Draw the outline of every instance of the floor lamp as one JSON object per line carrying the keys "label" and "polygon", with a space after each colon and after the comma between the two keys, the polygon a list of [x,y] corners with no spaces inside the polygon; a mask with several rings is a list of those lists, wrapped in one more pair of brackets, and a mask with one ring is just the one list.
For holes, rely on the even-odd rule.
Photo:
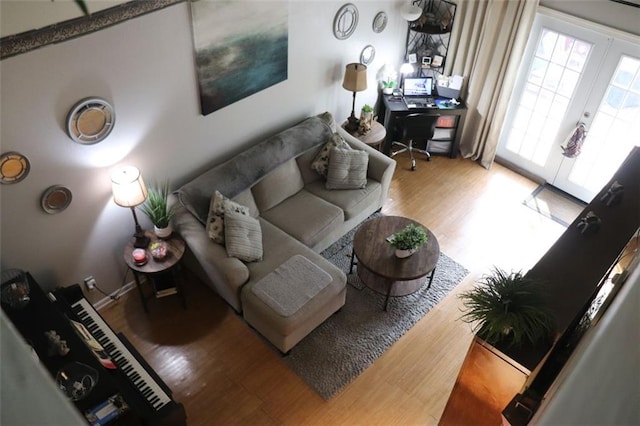
{"label": "floor lamp", "polygon": [[342,86],[345,89],[353,92],[352,110],[345,129],[350,132],[354,132],[358,129],[359,121],[355,116],[355,106],[356,92],[367,90],[367,76],[366,72],[367,68],[365,65],[358,63],[351,63],[347,65]]}
{"label": "floor lamp", "polygon": [[145,236],[144,232],[139,224],[135,210],[135,207],[143,203],[147,197],[147,190],[140,173],[136,167],[130,166],[120,166],[111,173],[112,190],[114,202],[118,205],[124,207],[130,207],[133,215],[135,224],[134,243],[134,248],[146,248],[151,240]]}

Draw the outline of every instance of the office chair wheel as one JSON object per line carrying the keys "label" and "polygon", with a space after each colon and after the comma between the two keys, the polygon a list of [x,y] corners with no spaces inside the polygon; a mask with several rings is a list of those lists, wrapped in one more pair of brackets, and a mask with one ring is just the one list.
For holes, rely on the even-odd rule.
{"label": "office chair wheel", "polygon": [[427,161],[431,161],[432,159],[432,158],[430,155],[428,158],[427,156]]}
{"label": "office chair wheel", "polygon": [[416,169],[416,162],[413,158],[411,164],[411,171],[415,171]]}

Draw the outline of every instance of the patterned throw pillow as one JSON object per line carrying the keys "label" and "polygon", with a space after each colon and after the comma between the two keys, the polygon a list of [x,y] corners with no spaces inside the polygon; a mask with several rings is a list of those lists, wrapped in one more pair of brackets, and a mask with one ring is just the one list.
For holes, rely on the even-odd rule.
{"label": "patterned throw pillow", "polygon": [[211,200],[206,229],[208,236],[216,243],[224,245],[225,243],[225,231],[224,216],[232,211],[243,215],[249,215],[249,208],[241,205],[229,199],[216,190]]}
{"label": "patterned throw pillow", "polygon": [[250,216],[235,212],[226,213],[225,220],[225,234],[226,248],[228,256],[237,258],[245,262],[252,262],[262,260],[263,255],[262,236],[260,224],[258,220]]}
{"label": "patterned throw pillow", "polygon": [[330,154],[332,148],[351,149],[351,148],[348,144],[338,133],[334,133],[327,143],[323,147],[316,156],[311,164],[311,168],[322,176],[326,178],[328,169]]}
{"label": "patterned throw pillow", "polygon": [[334,147],[331,151],[326,186],[327,189],[358,189],[365,188],[367,183],[367,172],[369,157],[367,152],[353,149],[346,150]]}

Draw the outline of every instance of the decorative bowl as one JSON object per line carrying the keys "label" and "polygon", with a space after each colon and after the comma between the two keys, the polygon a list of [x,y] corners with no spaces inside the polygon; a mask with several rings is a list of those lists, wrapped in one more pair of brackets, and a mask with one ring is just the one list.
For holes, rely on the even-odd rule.
{"label": "decorative bowl", "polygon": [[163,260],[166,256],[168,252],[167,245],[165,242],[161,241],[156,241],[151,244],[149,248],[153,258],[156,260]]}

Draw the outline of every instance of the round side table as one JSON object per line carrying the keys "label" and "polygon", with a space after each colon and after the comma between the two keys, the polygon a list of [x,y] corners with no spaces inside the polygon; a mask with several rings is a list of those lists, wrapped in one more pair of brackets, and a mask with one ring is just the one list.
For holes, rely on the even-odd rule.
{"label": "round side table", "polygon": [[182,287],[182,278],[179,273],[180,271],[180,263],[185,251],[185,242],[179,235],[174,233],[170,238],[161,240],[151,231],[147,230],[144,235],[150,239],[150,245],[155,242],[160,241],[164,241],[167,245],[167,255],[161,260],[157,260],[153,258],[148,247],[145,249],[147,257],[147,261],[143,264],[139,264],[134,261],[132,253],[134,249],[134,238],[124,248],[124,259],[128,267],[132,270],[144,310],[148,313],[147,299],[142,288],[141,281],[141,276],[145,277],[147,282],[152,283],[153,295],[157,298],[177,294],[181,297],[183,306],[186,310],[186,301]]}
{"label": "round side table", "polygon": [[369,145],[374,147],[379,150],[381,145],[384,141],[386,137],[386,130],[384,126],[380,123],[373,120],[371,129],[368,133],[364,134],[359,133],[357,130],[350,134],[359,140]]}

